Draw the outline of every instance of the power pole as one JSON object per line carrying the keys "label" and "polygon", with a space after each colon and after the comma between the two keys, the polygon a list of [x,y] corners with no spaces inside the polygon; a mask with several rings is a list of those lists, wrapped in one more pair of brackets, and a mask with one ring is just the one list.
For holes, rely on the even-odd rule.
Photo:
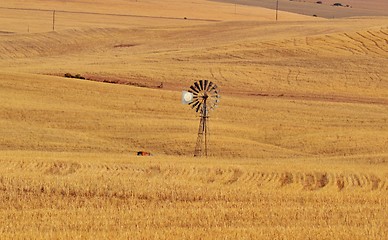
{"label": "power pole", "polygon": [[53,25],[52,28],[54,32],[55,30],[55,9],[53,12]]}
{"label": "power pole", "polygon": [[278,10],[279,4],[279,0],[277,0],[276,5],[276,21],[278,21]]}

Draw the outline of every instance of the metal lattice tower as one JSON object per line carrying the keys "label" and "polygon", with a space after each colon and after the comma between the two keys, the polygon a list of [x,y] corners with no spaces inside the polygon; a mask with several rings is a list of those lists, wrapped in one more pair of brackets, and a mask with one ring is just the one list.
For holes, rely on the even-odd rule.
{"label": "metal lattice tower", "polygon": [[194,153],[194,157],[208,156],[208,147],[209,133],[208,129],[209,115],[209,111],[216,108],[220,98],[218,89],[217,85],[210,81],[206,80],[200,80],[192,85],[189,90],[182,93],[182,102],[189,105],[198,113],[200,113],[200,122],[198,132],[197,140]]}

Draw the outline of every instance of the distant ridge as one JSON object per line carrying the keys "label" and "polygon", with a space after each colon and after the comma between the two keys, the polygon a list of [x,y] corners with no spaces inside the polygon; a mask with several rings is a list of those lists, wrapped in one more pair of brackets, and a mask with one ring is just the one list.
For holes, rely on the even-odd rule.
{"label": "distant ridge", "polygon": [[[378,10],[372,9],[366,9],[347,7],[334,7],[325,1],[324,0],[325,4],[317,4],[314,2],[304,2],[288,0],[279,0],[279,11],[282,11],[300,14],[310,16],[316,15],[317,17],[328,18],[341,18],[361,16],[388,16],[388,11],[379,9]],[[261,7],[271,9],[276,9],[276,0],[215,0],[211,1],[237,4],[244,5]],[[280,19],[281,21],[281,14]]]}
{"label": "distant ridge", "polygon": [[[219,20],[210,19],[192,18],[182,18],[174,17],[154,16],[141,15],[129,14],[123,14],[107,13],[91,12],[77,11],[57,10],[55,9],[56,12],[61,13],[70,13],[81,14],[96,15],[111,16],[126,17],[147,18],[161,19],[182,20],[198,21],[215,22],[219,22]],[[17,10],[30,11],[34,11],[51,12],[55,10],[53,9],[47,9],[27,8],[20,8],[4,7],[0,7],[0,9]]]}

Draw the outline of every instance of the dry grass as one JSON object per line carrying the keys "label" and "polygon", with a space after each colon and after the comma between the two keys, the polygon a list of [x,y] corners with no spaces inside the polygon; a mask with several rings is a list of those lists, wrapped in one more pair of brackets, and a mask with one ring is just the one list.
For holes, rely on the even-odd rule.
{"label": "dry grass", "polygon": [[2,218],[0,231],[3,237],[66,238],[129,238],[163,239],[170,238],[209,239],[235,237],[248,239],[257,238],[325,238],[384,239],[386,232],[387,180],[386,165],[360,164],[339,159],[322,162],[316,159],[256,160],[249,159],[225,160],[214,158],[203,160],[189,158],[157,157],[146,159],[114,154],[88,154],[33,152],[2,152],[0,181]]}
{"label": "dry grass", "polygon": [[[128,13],[130,9],[140,15],[169,17],[160,19],[110,16],[73,14],[68,16],[59,14],[58,30],[51,33],[46,21],[50,14],[42,12],[35,16],[25,12],[21,21],[16,21],[15,10],[0,9],[0,162],[0,234],[2,239],[26,238],[191,239],[329,239],[385,239],[387,226],[388,156],[388,70],[388,27],[386,18],[331,20],[313,19],[290,14],[289,21],[272,22],[266,9],[244,7],[245,11],[236,15],[230,5],[203,1],[117,1],[108,5],[101,0],[92,5],[85,1],[25,1],[25,7],[79,11],[90,5],[87,11]],[[180,104],[180,91],[199,78],[208,78],[220,85],[222,97],[221,106],[210,117],[211,157],[207,159],[191,158],[199,122],[192,110]],[[215,19],[220,22],[174,20],[178,13],[191,18]],[[92,81],[61,77],[68,72],[89,77]],[[155,156],[149,158],[135,157],[135,151],[151,151]],[[9,1],[0,7],[15,7],[18,1]],[[33,22],[30,34],[25,31],[25,22]],[[129,83],[125,85],[97,82],[104,81]],[[165,83],[163,89],[154,88],[161,82]],[[262,21],[255,19],[260,14]]]}

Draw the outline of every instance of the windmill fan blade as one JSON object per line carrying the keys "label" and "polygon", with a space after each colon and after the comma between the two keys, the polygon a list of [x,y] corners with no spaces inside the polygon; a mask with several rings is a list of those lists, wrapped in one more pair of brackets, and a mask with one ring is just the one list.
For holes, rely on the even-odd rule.
{"label": "windmill fan blade", "polygon": [[203,90],[204,89],[203,80],[201,80],[199,81],[200,85],[201,88],[199,89]]}
{"label": "windmill fan blade", "polygon": [[207,91],[208,80],[204,80],[204,83],[203,90],[206,90]]}
{"label": "windmill fan blade", "polygon": [[195,101],[197,102],[193,102],[195,103],[191,106],[193,110],[199,103],[199,101]]}
{"label": "windmill fan blade", "polygon": [[197,107],[196,110],[196,112],[198,112],[202,104],[201,102]]}
{"label": "windmill fan blade", "polygon": [[214,86],[210,88],[209,91],[212,91],[217,89],[217,85],[212,85]]}
{"label": "windmill fan blade", "polygon": [[[192,91],[189,90],[189,92],[193,93],[193,94],[198,94],[199,91],[195,89],[193,86],[190,86],[190,88]],[[193,92],[192,92],[193,91]]]}
{"label": "windmill fan blade", "polygon": [[214,83],[210,81],[208,86],[206,90],[207,91],[209,91],[210,88],[213,84]]}
{"label": "windmill fan blade", "polygon": [[189,103],[189,105],[191,105],[199,101],[197,99],[193,99],[192,102]]}
{"label": "windmill fan blade", "polygon": [[195,82],[194,84],[198,92],[201,90],[199,85],[198,82]]}

